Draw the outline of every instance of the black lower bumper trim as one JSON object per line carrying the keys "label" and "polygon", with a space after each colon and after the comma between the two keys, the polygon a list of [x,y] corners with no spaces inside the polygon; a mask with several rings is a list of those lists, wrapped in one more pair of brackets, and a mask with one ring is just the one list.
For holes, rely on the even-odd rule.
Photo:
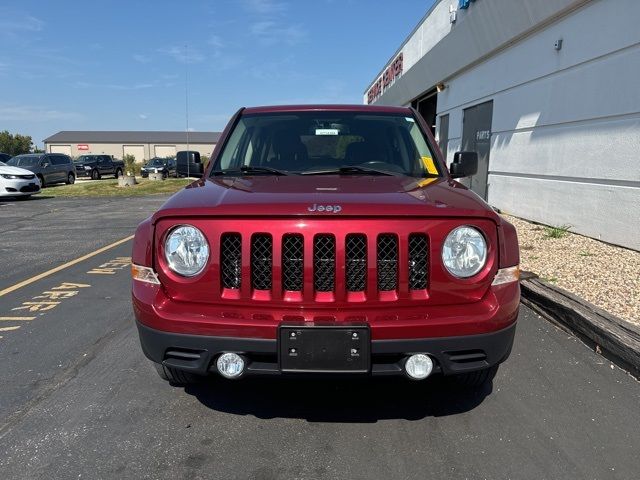
{"label": "black lower bumper trim", "polygon": [[[436,360],[434,371],[447,375],[481,370],[505,361],[510,354],[514,338],[516,325],[515,323],[505,329],[487,334],[416,339],[386,340],[375,340],[371,342],[371,375],[403,375],[403,364],[407,355],[413,353],[426,353]],[[221,352],[235,352],[245,355],[249,361],[246,374],[281,374],[278,364],[278,349],[277,340],[209,336],[180,334],[156,330],[145,326],[137,322],[143,352],[153,362],[203,375],[215,368],[214,361]]]}

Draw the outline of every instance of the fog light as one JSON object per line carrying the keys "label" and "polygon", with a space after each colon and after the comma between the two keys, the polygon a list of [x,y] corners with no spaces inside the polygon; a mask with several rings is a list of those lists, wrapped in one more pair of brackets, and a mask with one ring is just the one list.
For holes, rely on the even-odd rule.
{"label": "fog light", "polygon": [[241,356],[235,353],[224,353],[218,357],[216,365],[218,371],[223,377],[231,379],[240,377],[243,374],[245,366],[245,361]]}
{"label": "fog light", "polygon": [[412,355],[408,358],[405,364],[405,370],[408,376],[413,379],[419,380],[427,378],[431,373],[433,369],[433,363],[431,359],[428,355],[421,353]]}

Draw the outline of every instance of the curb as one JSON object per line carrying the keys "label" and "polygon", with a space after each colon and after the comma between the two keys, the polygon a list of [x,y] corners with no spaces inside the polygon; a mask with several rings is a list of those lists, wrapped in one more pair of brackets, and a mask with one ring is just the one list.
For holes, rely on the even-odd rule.
{"label": "curb", "polygon": [[636,377],[640,377],[640,328],[625,321],[605,311],[565,290],[540,280],[536,275],[529,272],[523,272],[521,279],[522,302],[547,319],[572,333],[584,341],[587,345]]}

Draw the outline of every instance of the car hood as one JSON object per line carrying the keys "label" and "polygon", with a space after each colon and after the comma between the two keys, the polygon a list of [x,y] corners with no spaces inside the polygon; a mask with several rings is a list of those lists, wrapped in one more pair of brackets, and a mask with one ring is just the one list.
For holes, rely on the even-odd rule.
{"label": "car hood", "polygon": [[74,162],[74,165],[77,166],[83,166],[96,165],[97,163],[97,161],[91,161],[87,160],[89,161],[80,161]]}
{"label": "car hood", "polygon": [[169,217],[204,216],[373,216],[479,217],[498,220],[498,216],[481,198],[461,184],[447,178],[419,179],[403,176],[337,175],[312,176],[281,176],[216,177],[196,181],[174,195],[154,215],[152,220]]}
{"label": "car hood", "polygon": [[17,167],[11,166],[4,166],[0,165],[0,174],[19,175],[32,175],[33,173],[32,171],[25,169]]}

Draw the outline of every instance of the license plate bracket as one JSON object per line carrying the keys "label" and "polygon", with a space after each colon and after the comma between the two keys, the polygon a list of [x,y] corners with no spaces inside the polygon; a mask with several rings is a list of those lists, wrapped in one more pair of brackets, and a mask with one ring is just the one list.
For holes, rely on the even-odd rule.
{"label": "license plate bracket", "polygon": [[279,362],[281,372],[316,373],[368,373],[370,369],[370,329],[366,326],[350,326],[298,325],[290,326],[284,325],[279,328],[278,344]]}

